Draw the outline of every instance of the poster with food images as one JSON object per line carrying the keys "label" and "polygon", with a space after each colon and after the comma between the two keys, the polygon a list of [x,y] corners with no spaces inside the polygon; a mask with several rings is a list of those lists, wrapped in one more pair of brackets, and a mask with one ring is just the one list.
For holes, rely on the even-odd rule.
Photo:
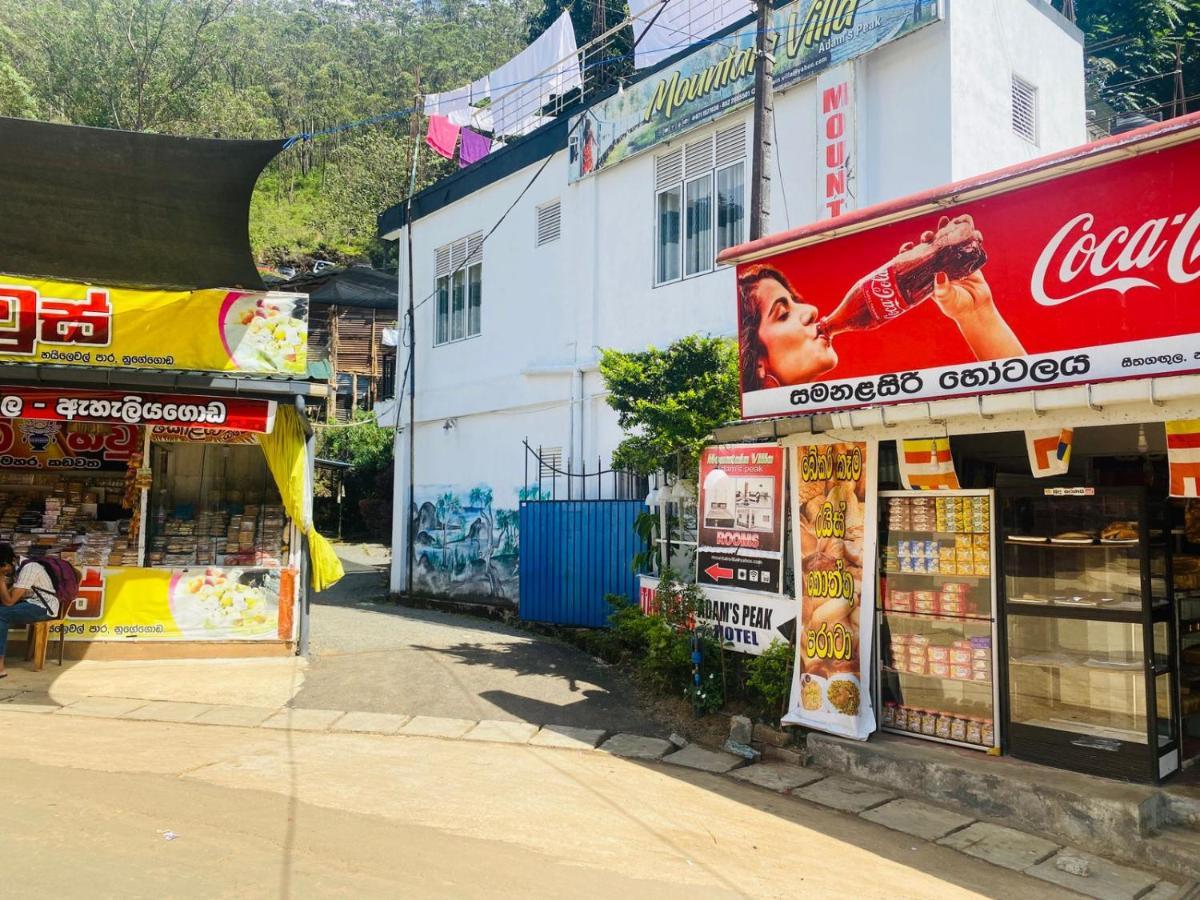
{"label": "poster with food images", "polygon": [[[72,641],[221,641],[285,640],[293,638],[290,614],[281,617],[281,609],[290,608],[295,598],[282,589],[280,569],[253,567],[197,567],[174,569],[107,567],[85,567],[76,601],[71,605],[66,618],[66,639]],[[51,633],[56,636],[61,626],[54,625]]]}
{"label": "poster with food images", "polygon": [[698,504],[698,583],[720,587],[731,587],[779,594],[782,589],[782,562],[785,450],[776,444],[711,445],[702,452],[700,462]]}
{"label": "poster with food images", "polygon": [[782,721],[864,741],[875,729],[870,680],[875,580],[873,545],[876,519],[876,441],[810,443],[793,447],[791,495],[794,557],[797,561],[796,589],[800,599],[801,616],[789,711]]}

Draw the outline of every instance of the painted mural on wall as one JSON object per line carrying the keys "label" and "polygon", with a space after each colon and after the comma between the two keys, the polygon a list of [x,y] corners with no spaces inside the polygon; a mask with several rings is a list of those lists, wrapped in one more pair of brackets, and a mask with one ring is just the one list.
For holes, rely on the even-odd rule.
{"label": "painted mural on wall", "polygon": [[[519,596],[519,547],[518,512],[516,508],[495,508],[495,491],[490,485],[480,484],[475,486],[451,485],[426,485],[417,487],[412,520],[415,552],[414,580],[419,590],[435,595],[506,599],[516,603]],[[525,499],[521,490],[513,490],[513,501]]]}

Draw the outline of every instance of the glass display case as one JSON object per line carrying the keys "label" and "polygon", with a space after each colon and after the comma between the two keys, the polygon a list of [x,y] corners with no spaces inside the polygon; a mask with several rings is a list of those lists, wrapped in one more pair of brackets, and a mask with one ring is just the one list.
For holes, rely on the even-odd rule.
{"label": "glass display case", "polygon": [[1001,746],[997,715],[998,685],[995,675],[996,611],[994,580],[993,500],[991,491],[940,491],[920,494],[909,492],[880,492],[878,623],[879,719],[881,729],[982,750]]}
{"label": "glass display case", "polygon": [[1134,488],[1049,488],[1001,493],[998,497],[1006,626],[1005,669],[1008,749],[1014,756],[1084,772],[1138,781],[1158,781],[1180,769],[1176,703],[1175,642],[1168,542],[1162,528],[1151,531],[1144,490]]}

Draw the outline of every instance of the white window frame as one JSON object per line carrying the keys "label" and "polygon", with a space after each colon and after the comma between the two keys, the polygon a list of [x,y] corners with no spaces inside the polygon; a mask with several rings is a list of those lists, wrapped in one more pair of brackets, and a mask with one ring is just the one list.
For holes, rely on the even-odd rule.
{"label": "white window frame", "polygon": [[[746,123],[740,122],[669,152],[674,153],[684,152],[685,160],[679,167],[678,177],[666,183],[660,183],[657,170],[658,160],[666,158],[669,154],[661,154],[656,160],[655,181],[652,204],[654,224],[651,282],[654,288],[710,274],[716,270],[716,257],[725,247],[719,246],[719,214],[718,177],[720,173],[739,165],[743,165],[742,192],[742,240],[745,240],[747,179],[745,173],[748,156],[746,149]],[[708,178],[710,210],[709,235],[709,251],[706,255],[707,265],[688,273],[688,186],[704,178]],[[661,257],[661,233],[660,196],[677,191],[679,199],[679,238],[675,272],[675,277],[660,279]],[[728,137],[735,129],[741,131],[742,156],[721,158],[719,147],[723,138]],[[701,160],[699,165],[688,166],[686,159],[689,154]]]}
{"label": "white window frame", "polygon": [[[481,336],[483,323],[482,296],[483,292],[482,259],[483,238],[482,231],[438,248],[435,252],[434,282],[433,347],[445,346]],[[480,300],[477,330],[471,331],[471,306],[470,285],[475,274],[478,278]],[[454,300],[454,285],[461,278],[462,301],[460,333],[456,327]],[[441,306],[443,286],[445,290],[447,315],[445,331],[441,329]]]}

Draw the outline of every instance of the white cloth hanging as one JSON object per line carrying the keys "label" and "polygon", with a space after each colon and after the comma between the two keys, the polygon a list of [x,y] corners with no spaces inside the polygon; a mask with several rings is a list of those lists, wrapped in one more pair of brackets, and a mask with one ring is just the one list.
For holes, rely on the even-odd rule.
{"label": "white cloth hanging", "polygon": [[490,74],[490,86],[493,98],[491,107],[494,129],[497,134],[517,135],[527,133],[542,118],[540,113],[548,100],[582,86],[576,39],[569,13],[563,12],[555,23],[519,54]]}
{"label": "white cloth hanging", "polygon": [[425,95],[424,112],[425,116],[439,115],[448,116],[452,113],[464,109],[470,109],[470,98],[471,86],[469,85],[451,91]]}
{"label": "white cloth hanging", "polygon": [[636,16],[634,32],[637,43],[635,49],[635,68],[640,70],[655,65],[751,14],[754,7],[746,0],[663,0],[662,4],[651,7]]}

